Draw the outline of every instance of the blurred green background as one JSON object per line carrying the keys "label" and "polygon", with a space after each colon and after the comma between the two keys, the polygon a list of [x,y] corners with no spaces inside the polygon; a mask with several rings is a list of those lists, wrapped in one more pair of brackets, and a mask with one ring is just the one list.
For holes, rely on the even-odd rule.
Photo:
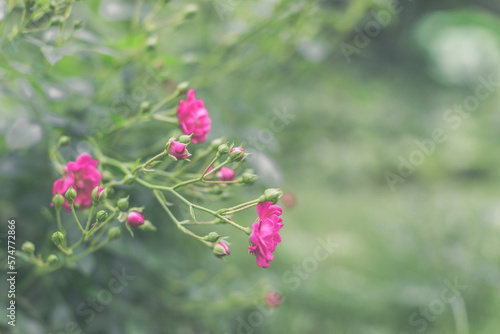
{"label": "blurred green background", "polygon": [[[500,332],[500,235],[499,172],[500,115],[498,111],[500,76],[500,4],[494,0],[466,1],[289,1],[271,0],[253,1],[221,0],[196,2],[136,0],[94,0],[74,3],[70,14],[67,1],[0,1],[0,124],[2,245],[6,245],[5,230],[7,218],[16,218],[18,245],[30,239],[45,256],[55,251],[48,238],[56,227],[50,208],[52,182],[59,177],[50,163],[47,151],[60,135],[72,136],[72,144],[61,152],[69,161],[90,148],[86,136],[97,137],[106,153],[130,160],[162,148],[168,135],[161,124],[142,124],[109,139],[106,130],[137,112],[141,101],[158,101],[174,90],[178,82],[188,81],[204,101],[214,122],[209,140],[223,136],[242,144],[254,154],[247,161],[262,177],[257,185],[239,190],[221,206],[246,200],[272,186],[285,189],[282,240],[268,269],[257,268],[254,257],[247,254],[248,239],[228,227],[225,232],[231,236],[231,254],[226,261],[217,260],[207,248],[177,231],[148,193],[131,185],[131,201],[145,205],[148,216],[159,228],[156,233],[138,233],[134,239],[127,235],[78,263],[77,267],[62,269],[31,284],[18,297],[16,333],[301,333],[398,334],[429,333],[488,334]],[[123,271],[135,277],[105,305],[92,312],[81,304],[101,296],[116,272]],[[271,290],[282,294],[282,304],[274,309],[265,304],[264,295]],[[21,16],[28,12],[41,13],[20,32],[16,28]],[[18,287],[32,268],[18,260]],[[248,226],[255,218],[254,211],[239,215],[238,222]],[[6,316],[0,317],[0,331],[8,333]],[[7,299],[2,291],[0,308],[5,310]],[[5,246],[0,251],[4,268]]]}

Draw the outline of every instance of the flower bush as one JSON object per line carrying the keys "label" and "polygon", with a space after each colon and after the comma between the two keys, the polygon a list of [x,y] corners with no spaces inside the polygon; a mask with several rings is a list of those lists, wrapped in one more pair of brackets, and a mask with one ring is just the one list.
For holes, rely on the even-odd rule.
{"label": "flower bush", "polygon": [[[278,233],[282,226],[281,207],[274,205],[283,193],[277,189],[268,189],[258,198],[225,208],[213,209],[205,206],[208,193],[218,194],[223,186],[226,193],[236,186],[252,184],[257,179],[251,170],[240,171],[246,155],[245,150],[221,139],[215,139],[207,146],[199,148],[206,140],[211,128],[211,121],[203,100],[196,98],[194,89],[188,90],[186,100],[179,100],[175,119],[171,117],[173,109],[161,110],[164,106],[172,102],[184,92],[180,85],[175,94],[159,102],[153,107],[144,108],[140,119],[133,119],[115,130],[127,129],[139,120],[161,123],[167,128],[180,127],[184,135],[178,138],[174,135],[166,139],[164,149],[152,157],[138,157],[136,161],[123,161],[103,152],[95,138],[89,138],[94,157],[88,153],[80,154],[75,161],[65,162],[58,150],[69,143],[69,138],[63,136],[52,150],[51,159],[63,177],[54,181],[52,205],[55,209],[58,230],[53,233],[52,241],[65,257],[48,255],[46,262],[33,252],[28,256],[32,263],[42,268],[38,273],[50,272],[78,260],[82,257],[95,251],[121,236],[121,230],[125,229],[134,237],[133,229],[153,231],[160,227],[143,217],[144,207],[129,207],[129,197],[134,191],[134,184],[149,189],[165,213],[167,222],[175,224],[180,231],[204,244],[220,259],[230,255],[228,236],[222,236],[215,231],[203,236],[194,231],[196,225],[229,225],[250,236],[250,252],[256,256],[258,266],[266,268],[274,257],[273,253],[281,239]],[[237,213],[257,206],[259,220],[250,227],[240,225],[232,216]],[[188,217],[181,216],[172,210],[172,200],[185,207],[189,213]],[[80,239],[72,240],[67,231],[73,228],[68,220],[73,219],[80,232]],[[212,220],[200,221],[196,216],[201,212],[212,216]],[[118,190],[128,192],[127,196],[117,196]],[[82,221],[77,212],[83,212],[87,218]],[[204,199],[203,205],[196,202],[196,198]],[[61,209],[72,214],[62,216]],[[193,153],[188,152],[188,145]],[[86,246],[82,251],[81,244]]]}

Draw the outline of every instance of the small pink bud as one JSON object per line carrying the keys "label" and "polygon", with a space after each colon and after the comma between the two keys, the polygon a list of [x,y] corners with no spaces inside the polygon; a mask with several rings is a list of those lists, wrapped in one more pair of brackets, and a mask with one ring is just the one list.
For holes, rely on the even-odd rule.
{"label": "small pink bud", "polygon": [[186,148],[186,144],[181,143],[177,141],[172,141],[174,142],[171,142],[168,148],[168,154],[172,157],[177,160],[182,160],[186,159],[191,156],[191,155]]}
{"label": "small pink bud", "polygon": [[226,167],[222,167],[217,173],[218,179],[220,181],[233,181],[234,179],[234,174],[235,174],[234,170],[231,169]]}
{"label": "small pink bud", "polygon": [[238,161],[236,162],[242,161],[245,157],[246,155],[244,149],[240,147],[235,147],[230,150],[229,157],[230,157],[232,161]]}
{"label": "small pink bud", "polygon": [[283,196],[281,200],[284,206],[291,208],[295,206],[297,201],[295,195],[291,192],[284,192]]}
{"label": "small pink bud", "polygon": [[281,295],[275,292],[267,292],[265,296],[265,300],[267,305],[270,307],[274,308],[280,305],[281,301]]}
{"label": "small pink bud", "polygon": [[139,226],[144,224],[144,218],[142,214],[136,211],[132,211],[128,214],[127,219],[127,221],[130,226],[135,227]]}
{"label": "small pink bud", "polygon": [[[91,197],[94,202],[98,202],[106,198],[107,194],[107,192],[103,187],[99,186],[97,186],[92,190]],[[104,190],[104,194],[103,192]]]}
{"label": "small pink bud", "polygon": [[219,243],[215,245],[213,250],[215,255],[221,258],[230,254],[230,251],[228,246],[224,241],[220,241]]}

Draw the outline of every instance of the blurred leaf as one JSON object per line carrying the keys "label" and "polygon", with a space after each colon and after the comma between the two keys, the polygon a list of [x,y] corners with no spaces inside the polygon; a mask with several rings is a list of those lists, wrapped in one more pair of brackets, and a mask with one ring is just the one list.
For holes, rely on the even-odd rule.
{"label": "blurred leaf", "polygon": [[9,128],[6,134],[6,144],[8,149],[11,150],[26,148],[35,144],[41,140],[43,135],[42,128],[39,124],[33,123],[27,118],[17,118]]}
{"label": "blurred leaf", "polygon": [[7,5],[6,0],[0,0],[0,23],[5,18],[7,10]]}

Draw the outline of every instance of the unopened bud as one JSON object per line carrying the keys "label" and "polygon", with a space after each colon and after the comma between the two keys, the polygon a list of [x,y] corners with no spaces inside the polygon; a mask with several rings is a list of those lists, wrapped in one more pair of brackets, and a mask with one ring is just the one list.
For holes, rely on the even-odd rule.
{"label": "unopened bud", "polygon": [[177,95],[179,96],[184,94],[187,93],[187,92],[189,88],[189,83],[187,82],[182,82],[178,84],[176,88]]}
{"label": "unopened bud", "polygon": [[249,172],[244,172],[241,177],[242,183],[247,184],[251,184],[255,182],[257,180],[258,176]]}
{"label": "unopened bud", "polygon": [[215,232],[210,232],[210,233],[206,235],[203,239],[206,241],[211,242],[215,242],[222,236]]}
{"label": "unopened bud", "polygon": [[52,202],[56,210],[60,210],[63,205],[64,205],[65,199],[60,193],[55,193],[57,194],[53,196]]}
{"label": "unopened bud", "polygon": [[53,254],[52,254],[47,257],[47,262],[52,265],[57,263],[59,260],[57,256]]}
{"label": "unopened bud", "polygon": [[67,136],[63,136],[59,138],[59,140],[58,145],[61,146],[66,146],[70,144],[71,138]]}
{"label": "unopened bud", "polygon": [[140,213],[136,211],[132,211],[128,213],[127,217],[127,221],[130,226],[135,227],[139,226],[144,224],[144,216]]}
{"label": "unopened bud", "polygon": [[152,35],[148,37],[146,43],[148,51],[149,50],[153,50],[155,49],[158,42],[158,36],[156,35]]}
{"label": "unopened bud", "polygon": [[189,158],[191,155],[186,148],[187,144],[184,144],[178,141],[173,140],[169,145],[168,144],[167,151],[169,156],[176,160],[183,160]]}
{"label": "unopened bud", "polygon": [[108,236],[109,240],[113,240],[118,238],[120,236],[121,232],[121,228],[119,227],[113,227],[108,230]]}
{"label": "unopened bud", "polygon": [[238,162],[243,160],[246,156],[244,149],[240,147],[235,147],[231,149],[229,153],[229,157],[230,157],[232,161],[234,161]]}
{"label": "unopened bud", "polygon": [[221,241],[214,246],[213,251],[215,255],[221,258],[226,256],[230,254],[230,251],[228,245],[223,241]]}
{"label": "unopened bud", "polygon": [[218,148],[218,154],[220,155],[224,155],[228,153],[229,153],[230,150],[227,144],[221,144]]}
{"label": "unopened bud", "polygon": [[128,208],[129,204],[129,196],[127,196],[127,197],[119,199],[117,202],[117,204],[118,208],[122,211],[124,211]]}
{"label": "unopened bud", "polygon": [[219,149],[218,148],[222,143],[223,145],[224,139],[222,138],[219,138],[212,140],[211,144],[211,148],[215,150],[215,149]]}
{"label": "unopened bud", "polygon": [[141,101],[140,107],[140,111],[141,113],[145,113],[149,111],[150,111],[151,107],[151,102],[149,101],[143,101],[142,103]]}
{"label": "unopened bud", "polygon": [[269,188],[264,191],[265,200],[274,203],[276,203],[283,194],[283,191],[279,189]]}
{"label": "unopened bud", "polygon": [[62,232],[58,231],[54,233],[53,232],[52,238],[52,242],[57,246],[62,246],[64,247],[66,242],[65,238]]}
{"label": "unopened bud", "polygon": [[107,190],[99,186],[97,187],[95,187],[92,192],[91,195],[92,200],[97,203],[107,198]]}
{"label": "unopened bud", "polygon": [[26,241],[22,246],[21,250],[22,249],[25,252],[29,254],[33,254],[35,250],[35,248],[34,244],[28,241]]}
{"label": "unopened bud", "polygon": [[66,200],[67,200],[70,205],[73,204],[74,201],[77,195],[76,190],[72,187],[74,186],[70,186],[66,192],[65,195]]}
{"label": "unopened bud", "polygon": [[108,218],[108,214],[105,210],[101,210],[97,212],[96,217],[97,222],[100,223],[104,221]]}
{"label": "unopened bud", "polygon": [[194,134],[194,132],[190,135],[184,135],[180,136],[178,141],[183,144],[187,144],[186,145],[191,143],[191,138]]}
{"label": "unopened bud", "polygon": [[124,183],[126,184],[130,184],[134,182],[135,178],[136,177],[130,174],[128,175],[124,178]]}
{"label": "unopened bud", "polygon": [[208,187],[208,192],[211,194],[218,195],[222,194],[223,190],[219,185],[215,185],[213,186],[209,188]]}
{"label": "unopened bud", "polygon": [[184,18],[189,19],[193,18],[195,16],[199,9],[197,5],[193,4],[189,4],[184,7]]}

